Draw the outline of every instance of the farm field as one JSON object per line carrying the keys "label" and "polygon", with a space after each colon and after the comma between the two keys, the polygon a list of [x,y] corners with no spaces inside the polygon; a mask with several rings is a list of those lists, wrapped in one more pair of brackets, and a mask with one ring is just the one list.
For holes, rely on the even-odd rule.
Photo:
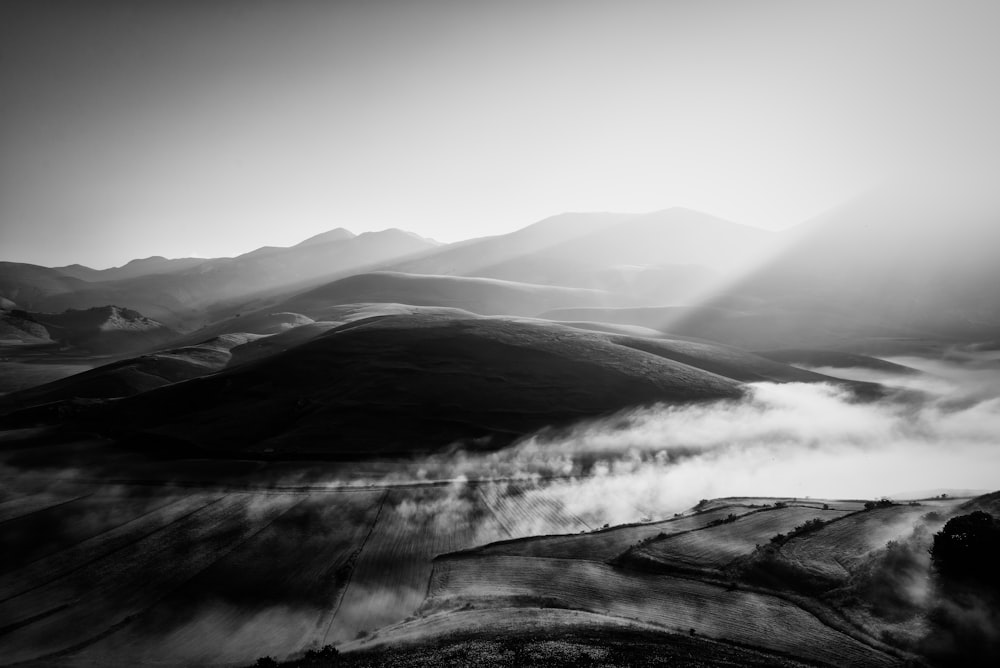
{"label": "farm field", "polygon": [[919,506],[899,505],[854,514],[832,523],[815,532],[794,538],[782,547],[782,556],[808,572],[830,580],[842,580],[850,574],[853,562],[872,550],[884,547],[887,542],[909,535],[919,518],[928,513],[960,504],[961,499]]}
{"label": "farm field", "polygon": [[[81,651],[71,662],[77,665],[103,665],[112,660],[139,664],[149,661],[163,662],[168,656],[170,662],[181,665],[232,662],[252,663],[256,657],[267,654],[286,656],[321,644],[349,578],[353,563],[375,519],[384,491],[359,490],[304,494],[268,526],[137,617],[129,625]],[[206,635],[205,628],[215,629]]]}
{"label": "farm field", "polygon": [[777,596],[738,590],[695,580],[619,570],[607,564],[589,561],[491,555],[458,555],[437,560],[428,592],[427,612],[441,611],[468,606],[477,608],[514,606],[568,608],[655,624],[670,632],[689,632],[693,629],[696,635],[752,645],[837,666],[861,666],[896,665],[896,659],[828,626],[808,612]]}
{"label": "farm field", "polygon": [[730,561],[753,551],[758,544],[766,544],[777,533],[786,533],[795,527],[813,519],[828,521],[845,515],[848,511],[824,510],[811,507],[788,506],[759,510],[740,516],[733,521],[651,541],[634,550],[635,555],[658,563],[671,564],[693,568],[721,568]]}
{"label": "farm field", "polygon": [[[224,491],[226,486],[122,485],[107,487],[77,482],[58,493],[24,493],[6,498],[13,517],[0,525],[0,537],[8,546],[0,573],[0,664],[37,660],[47,665],[100,666],[111,660],[137,665],[239,664],[268,653],[286,657],[314,646],[341,641],[412,616],[423,602],[435,556],[513,536],[521,537],[540,526],[553,531],[578,531],[586,527],[534,484],[496,483],[335,488],[282,486],[279,490]],[[50,641],[55,629],[69,629],[58,633],[59,643]]]}
{"label": "farm field", "polygon": [[268,524],[297,500],[296,495],[259,495],[243,493],[226,495],[169,525],[94,561],[88,562],[42,585],[9,598],[0,604],[0,653],[8,663],[62,653],[91,642],[144,610],[217,560]]}
{"label": "farm field", "polygon": [[15,520],[49,508],[72,502],[82,497],[84,494],[54,494],[46,492],[16,496],[0,503],[0,524]]}
{"label": "farm field", "polygon": [[516,538],[554,533],[573,533],[593,529],[581,519],[566,512],[560,503],[550,497],[543,488],[511,484],[496,483],[492,484],[477,485],[477,491],[507,538]]}
{"label": "farm field", "polygon": [[177,496],[159,493],[122,494],[107,491],[68,496],[68,501],[48,505],[6,521],[3,525],[2,531],[7,549],[0,553],[0,575],[14,570],[54,553],[61,552],[101,533],[105,533],[178,500]]}
{"label": "farm field", "polygon": [[531,556],[570,559],[581,559],[603,561],[612,559],[639,542],[656,536],[662,533],[673,534],[706,527],[712,521],[726,517],[730,513],[740,515],[754,511],[746,506],[721,506],[713,510],[657,522],[619,526],[576,535],[547,535],[497,543],[481,547],[477,552],[488,555]]}
{"label": "farm field", "polygon": [[[145,538],[165,529],[222,498],[222,494],[191,493],[183,496],[163,495],[164,505],[151,512],[118,526],[112,526],[92,537],[0,575],[0,603],[53,582],[66,575],[80,570],[118,551],[128,549]],[[7,527],[0,527],[4,540],[15,546],[17,538],[6,531]],[[114,499],[115,505],[120,505],[120,499]]]}
{"label": "farm field", "polygon": [[[697,641],[752,644],[783,656],[848,666],[892,664],[893,658],[866,644],[869,636],[831,627],[792,602],[760,590],[733,590],[708,582],[627,570],[606,564],[644,540],[643,554],[673,563],[717,567],[813,517],[843,517],[861,503],[807,500],[776,509],[774,499],[744,498],[708,501],[666,520],[597,529],[565,509],[557,481],[405,481],[389,461],[353,471],[343,466],[328,469],[328,478],[348,481],[327,484],[323,468],[282,463],[269,473],[272,484],[252,464],[234,461],[229,478],[219,477],[219,463],[185,459],[160,476],[147,478],[142,467],[109,481],[61,471],[25,478],[0,494],[0,509],[8,509],[0,537],[7,549],[0,558],[0,663],[89,667],[124,664],[137,666],[250,665],[263,654],[285,659],[326,644],[358,649],[430,635],[439,637],[481,625],[494,632],[514,631],[526,614],[571,633],[593,627],[633,632],[697,634]],[[948,500],[920,506],[895,506],[837,520],[809,539],[835,528],[825,542],[797,547],[812,560],[837,543],[839,552],[861,554],[909,528],[922,514],[961,502]],[[673,508],[636,510],[637,517],[671,515]],[[781,637],[780,628],[803,629],[790,639]],[[801,651],[803,642],[822,648],[818,654]],[[82,457],[88,450],[67,448],[67,457]],[[734,514],[736,521],[709,526]]]}
{"label": "farm field", "polygon": [[[86,362],[54,363],[35,361],[26,361],[3,359],[0,363],[0,395],[25,389],[61,379],[75,374],[84,372],[96,366],[99,362]],[[2,347],[0,351],[1,355],[9,355],[16,350],[9,347]]]}
{"label": "farm field", "polygon": [[853,511],[864,509],[864,500],[817,499],[809,498],[762,497],[723,497],[704,501],[698,504],[697,509],[708,510],[728,505],[745,505],[753,507],[763,507],[772,506],[779,502],[796,506],[822,509],[824,505],[834,510]]}
{"label": "farm field", "polygon": [[544,489],[529,485],[486,482],[389,491],[374,529],[360,553],[349,585],[324,642],[343,642],[414,615],[424,600],[435,556],[463,550],[513,536],[523,537],[540,528],[552,531],[579,531],[586,528],[582,521],[564,512],[558,502],[546,496]]}

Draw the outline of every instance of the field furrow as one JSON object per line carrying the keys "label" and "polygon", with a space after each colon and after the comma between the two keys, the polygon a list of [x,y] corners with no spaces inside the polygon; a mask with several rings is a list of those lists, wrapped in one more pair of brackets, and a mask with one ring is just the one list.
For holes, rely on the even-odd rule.
{"label": "field furrow", "polygon": [[43,510],[72,502],[87,495],[84,494],[63,495],[44,493],[39,493],[13,498],[0,504],[0,525]]}
{"label": "field furrow", "polygon": [[818,531],[794,538],[782,547],[782,555],[802,569],[828,579],[842,579],[848,577],[853,562],[873,550],[884,547],[887,542],[906,536],[912,531],[919,518],[937,507],[898,505],[854,514],[832,523]]}
{"label": "field furrow", "polygon": [[536,535],[574,533],[588,528],[580,519],[569,514],[560,501],[552,498],[544,487],[518,486],[506,484],[479,485],[481,498],[485,502],[507,534],[506,538],[518,538]]}
{"label": "field furrow", "polygon": [[122,630],[84,649],[73,660],[80,665],[98,664],[103,660],[184,665],[251,663],[261,655],[286,656],[322,643],[329,617],[346,584],[354,556],[371,527],[382,491],[303,494],[299,503],[273,521],[270,525],[149,609]]}
{"label": "field furrow", "polygon": [[93,640],[141,612],[216,561],[262,528],[300,499],[300,495],[262,495],[239,493],[229,495],[146,537],[43,586],[0,604],[0,654],[8,664],[67,650]]}
{"label": "field furrow", "polygon": [[0,602],[49,583],[73,571],[83,567],[117,550],[125,548],[214,502],[222,498],[222,494],[192,494],[179,498],[165,497],[166,505],[133,520],[108,530],[72,546],[32,562],[18,569],[0,575]]}
{"label": "field furrow", "polygon": [[423,601],[435,556],[499,538],[505,534],[483,504],[473,485],[452,487],[390,491],[372,534],[360,554],[349,584],[330,629],[326,642],[339,642],[352,639],[360,632],[367,632],[402,620],[413,613]]}
{"label": "field furrow", "polygon": [[637,555],[658,562],[696,568],[719,568],[736,558],[752,552],[758,544],[766,544],[778,533],[787,533],[795,527],[816,518],[826,521],[843,516],[847,511],[824,510],[810,507],[789,506],[758,511],[739,517],[734,521],[681,534],[653,540],[636,550]]}
{"label": "field furrow", "polygon": [[480,551],[485,554],[496,554],[604,561],[612,559],[639,542],[662,534],[669,535],[704,527],[714,520],[726,517],[730,513],[740,515],[753,510],[745,507],[722,507],[712,511],[651,523],[616,527],[582,534],[551,535],[497,543],[482,547]]}
{"label": "field furrow", "polygon": [[8,547],[0,553],[0,575],[19,569],[35,561],[67,550],[75,545],[123,525],[176,501],[178,497],[156,493],[150,495],[104,494],[97,492],[60,505],[53,506],[11,520],[0,525],[0,542]]}

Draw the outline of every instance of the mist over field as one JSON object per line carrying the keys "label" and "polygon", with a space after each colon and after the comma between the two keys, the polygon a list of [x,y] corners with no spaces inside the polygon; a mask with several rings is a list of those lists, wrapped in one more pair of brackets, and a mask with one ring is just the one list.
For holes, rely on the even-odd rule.
{"label": "mist over field", "polygon": [[848,389],[828,384],[750,383],[747,398],[684,406],[659,406],[622,412],[612,417],[533,435],[499,452],[484,455],[462,451],[425,459],[415,465],[416,479],[476,479],[509,478],[534,482],[592,525],[635,521],[644,516],[660,517],[689,507],[700,499],[727,496],[765,496],[833,498],[874,498],[939,489],[982,490],[993,486],[1000,461],[996,438],[1000,430],[1000,374],[991,355],[969,355],[959,363],[907,357],[895,360],[928,371],[920,376],[893,375],[860,369],[826,369],[831,374],[879,382],[899,389],[874,402],[858,400]]}

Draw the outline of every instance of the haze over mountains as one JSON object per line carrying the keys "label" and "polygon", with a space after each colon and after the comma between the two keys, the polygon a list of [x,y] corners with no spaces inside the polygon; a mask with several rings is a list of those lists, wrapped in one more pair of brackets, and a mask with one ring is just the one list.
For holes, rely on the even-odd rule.
{"label": "haze over mountains", "polygon": [[214,319],[221,311],[238,311],[248,301],[346,274],[421,250],[434,247],[435,243],[397,229],[355,235],[339,229],[334,234],[322,235],[289,248],[266,247],[232,258],[166,260],[151,258],[131,262],[120,268],[99,271],[73,266],[61,269],[6,262],[0,265],[0,295],[26,311],[47,312],[112,304],[125,305],[166,323],[188,329]]}
{"label": "haze over mountains", "polygon": [[[708,656],[742,664],[899,666],[920,654],[936,597],[884,601],[872,593],[898,577],[928,578],[930,533],[967,508],[961,500],[923,499],[921,505],[789,498],[807,488],[850,490],[836,498],[858,498],[892,479],[894,489],[976,489],[994,485],[999,309],[994,298],[1000,272],[992,262],[1000,213],[985,197],[973,207],[933,206],[878,193],[785,232],[766,232],[679,207],[649,214],[567,213],[508,234],[443,245],[397,229],[357,235],[339,227],[287,248],[265,247],[234,258],[144,258],[110,270],[0,263],[0,364],[7,392],[0,396],[0,468],[31,473],[20,495],[0,503],[26,553],[0,574],[0,646],[18,660],[55,660],[58,664],[239,665],[266,653],[295,660],[327,644],[362,657],[430,642],[465,651],[467,634],[486,633],[489,642],[518,642],[526,632],[578,645],[581,631],[603,643],[637,632],[645,653],[690,646],[698,663]],[[765,492],[786,495],[708,501],[708,497]],[[54,476],[52,491],[29,481]],[[28,536],[55,535],[51,548]],[[78,592],[100,592],[86,606]]]}
{"label": "haze over mountains", "polygon": [[55,321],[53,316],[29,318],[36,326],[17,326],[9,312],[48,313],[113,305],[137,311],[169,328],[190,332],[211,323],[218,334],[222,322],[237,315],[291,312],[323,321],[325,308],[364,301],[454,307],[485,315],[515,315],[612,322],[757,349],[796,347],[857,347],[866,341],[877,347],[885,339],[946,335],[958,338],[993,327],[1000,317],[991,289],[999,276],[990,251],[999,240],[995,226],[1000,204],[988,196],[965,197],[960,205],[940,194],[885,189],[784,232],[768,232],[679,208],[647,214],[561,214],[508,234],[441,245],[397,229],[356,235],[340,227],[287,248],[264,247],[234,258],[147,258],[102,271],[76,265],[48,268],[9,262],[0,263],[0,290],[11,337],[45,339],[37,325]]}
{"label": "haze over mountains", "polygon": [[[990,235],[991,198],[953,212],[931,197],[925,205],[887,190],[785,232],[766,232],[679,207],[649,214],[567,213],[507,234],[442,245],[396,229],[357,235],[339,227],[287,248],[264,247],[234,258],[168,260],[154,257],[99,271],[80,267],[46,268],[7,262],[0,267],[0,294],[5,300],[4,335],[8,341],[61,346],[65,354],[110,354],[112,363],[75,378],[9,395],[2,402],[9,410],[77,397],[104,400],[165,389],[124,409],[132,418],[111,420],[128,431],[153,432],[146,415],[185,425],[171,437],[225,449],[228,442],[262,451],[349,453],[397,447],[386,418],[347,418],[359,406],[410,406],[393,417],[415,445],[524,434],[543,426],[639,404],[721,397],[745,382],[823,382],[831,379],[751,354],[767,350],[771,360],[820,360],[815,366],[888,368],[855,353],[917,350],[929,341],[960,343],[1000,322],[987,280],[996,270],[981,242]],[[253,405],[262,372],[267,387],[281,387],[285,365],[302,371],[289,377],[286,400],[269,390],[265,405],[227,417],[228,407]],[[648,372],[665,364],[682,364],[664,375],[686,379],[672,389],[648,383]],[[575,395],[578,385],[607,388],[621,382],[620,390],[601,399]],[[305,433],[343,432],[343,443],[313,446]],[[489,401],[505,404],[495,392],[520,385],[517,403],[487,411]],[[367,382],[396,398],[352,397]],[[970,257],[959,266],[936,257],[936,248]],[[220,373],[218,381],[166,388],[175,382]],[[196,436],[190,420],[225,425]],[[418,340],[454,340],[454,347],[420,348]],[[557,398],[571,396],[579,409],[556,409]],[[451,408],[433,418],[428,397]],[[496,386],[476,374],[495,365]],[[217,385],[233,396],[216,405]],[[876,389],[854,384],[852,389],[870,396]],[[328,370],[306,383],[311,367]],[[410,385],[411,372],[430,385]],[[198,406],[195,419],[185,406]]]}

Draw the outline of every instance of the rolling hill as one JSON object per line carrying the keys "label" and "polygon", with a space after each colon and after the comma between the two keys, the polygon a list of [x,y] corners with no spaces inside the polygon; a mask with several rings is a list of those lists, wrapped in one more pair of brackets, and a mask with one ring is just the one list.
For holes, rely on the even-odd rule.
{"label": "rolling hill", "polygon": [[268,457],[295,456],[308,453],[318,456],[347,457],[439,448],[458,440],[494,439],[497,444],[543,427],[659,401],[683,402],[741,396],[739,382],[614,342],[604,336],[557,325],[492,318],[464,318],[420,313],[359,320],[332,330],[284,352],[204,378],[148,392],[114,404],[96,418],[101,429],[120,436],[134,434],[193,444],[216,453],[243,452]]}

